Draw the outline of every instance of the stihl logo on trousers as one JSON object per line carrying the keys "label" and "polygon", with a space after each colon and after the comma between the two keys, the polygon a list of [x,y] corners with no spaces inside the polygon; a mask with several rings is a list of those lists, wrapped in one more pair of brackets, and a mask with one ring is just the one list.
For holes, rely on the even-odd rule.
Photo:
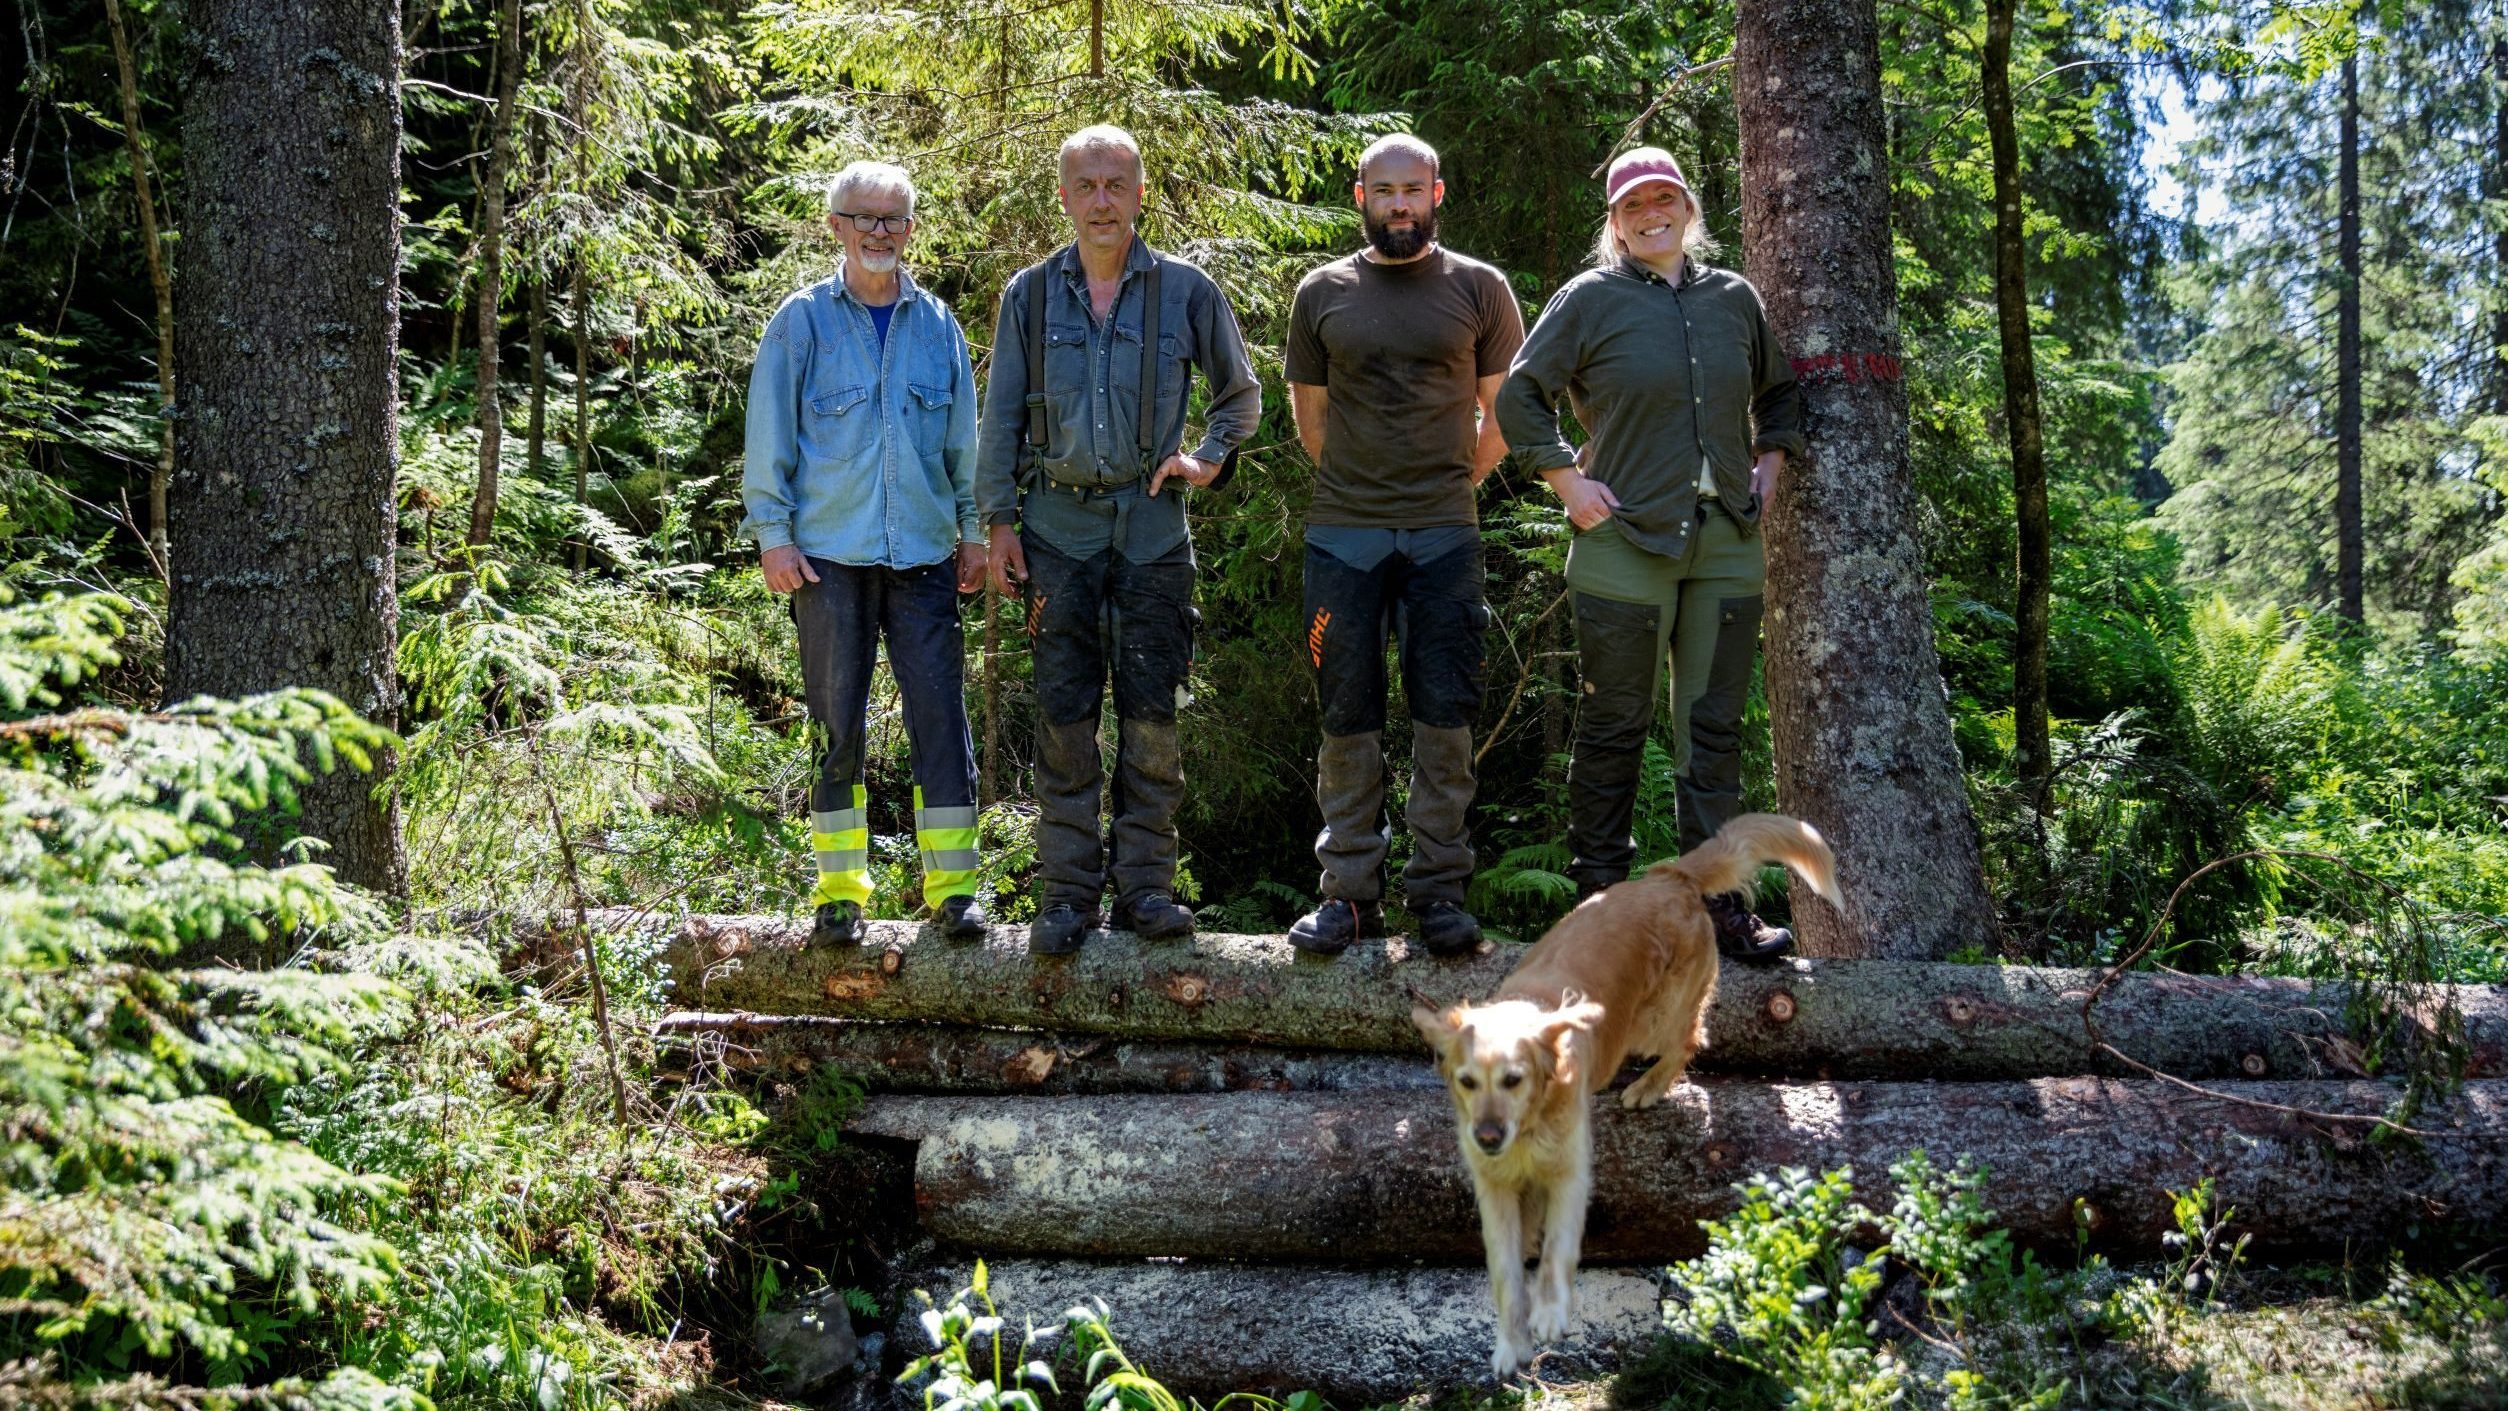
{"label": "stihl logo on trousers", "polygon": [[1320,671],[1323,650],[1324,636],[1332,615],[1328,609],[1318,609],[1306,637],[1314,666]]}

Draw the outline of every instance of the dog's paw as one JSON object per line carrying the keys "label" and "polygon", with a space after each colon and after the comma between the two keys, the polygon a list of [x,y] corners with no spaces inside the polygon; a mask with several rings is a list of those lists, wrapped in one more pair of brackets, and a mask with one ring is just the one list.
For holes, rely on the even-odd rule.
{"label": "dog's paw", "polygon": [[1543,1297],[1535,1300],[1530,1310],[1528,1324],[1530,1335],[1535,1342],[1554,1345],[1565,1341],[1574,1327],[1573,1299],[1570,1295],[1554,1299]]}
{"label": "dog's paw", "polygon": [[1491,1359],[1491,1365],[1495,1378],[1503,1383],[1529,1364],[1533,1350],[1531,1346],[1502,1333],[1499,1338]]}
{"label": "dog's paw", "polygon": [[1642,1078],[1621,1091],[1620,1100],[1623,1107],[1629,1110],[1640,1110],[1650,1108],[1662,1099],[1664,1092],[1660,1085]]}

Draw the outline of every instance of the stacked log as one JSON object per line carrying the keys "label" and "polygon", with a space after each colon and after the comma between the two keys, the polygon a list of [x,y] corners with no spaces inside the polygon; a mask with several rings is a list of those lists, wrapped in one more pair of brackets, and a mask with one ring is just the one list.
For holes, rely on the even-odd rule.
{"label": "stacked log", "polygon": [[[1012,929],[969,944],[882,922],[860,948],[810,949],[805,924],[760,918],[607,916],[599,924],[645,929],[664,954],[677,1004],[661,1034],[697,1060],[778,1073],[842,1066],[877,1093],[851,1126],[854,1139],[903,1149],[922,1225],[959,1256],[991,1255],[996,1296],[1041,1324],[1087,1294],[1106,1298],[1134,1356],[1187,1391],[1306,1387],[1372,1401],[1482,1375],[1488,1335],[1477,1222],[1446,1099],[1409,1013],[1489,995],[1521,954],[1504,943],[1454,961],[1412,952],[1399,937],[1318,960],[1273,937],[1214,935],[1163,945],[1101,932],[1074,958],[1032,959]],[[1646,1113],[1598,1100],[1586,1331],[1558,1367],[1604,1363],[1656,1326],[1651,1282],[1606,1267],[1690,1257],[1751,1173],[1851,1166],[1866,1203],[1886,1204],[1887,1167],[1912,1149],[1988,1168],[1987,1201],[2019,1239],[2069,1248],[2079,1232],[2120,1253],[2149,1252],[2173,1225],[2171,1193],[2214,1180],[2216,1206],[2265,1246],[2354,1247],[2420,1230],[2508,1225],[2508,994],[2496,987],[2440,988],[2385,1041],[2390,1048],[2460,1042],[2470,1083],[2410,1118],[2416,1138],[2371,1142],[2369,1118],[2394,1110],[2402,1089],[2366,1075],[2343,986],[2299,981],[1916,963],[1796,960],[1764,969],[1725,968],[1695,1082]]]}

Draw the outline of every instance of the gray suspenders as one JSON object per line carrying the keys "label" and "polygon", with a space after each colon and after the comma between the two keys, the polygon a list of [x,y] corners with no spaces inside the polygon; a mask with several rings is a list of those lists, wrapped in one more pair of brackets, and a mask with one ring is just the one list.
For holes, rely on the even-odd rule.
{"label": "gray suspenders", "polygon": [[[1153,470],[1158,399],[1157,371],[1160,339],[1161,285],[1164,257],[1150,250],[1152,262],[1145,279],[1139,381],[1140,390],[1137,438],[1144,476]],[[1035,268],[1027,292],[1027,354],[1026,444],[1040,452],[1049,444],[1048,401],[1045,391],[1045,314],[1048,278],[1052,259]]]}

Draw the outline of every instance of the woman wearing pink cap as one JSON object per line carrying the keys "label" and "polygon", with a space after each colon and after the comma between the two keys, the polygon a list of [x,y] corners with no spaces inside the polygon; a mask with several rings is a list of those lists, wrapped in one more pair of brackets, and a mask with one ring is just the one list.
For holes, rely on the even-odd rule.
{"label": "woman wearing pink cap", "polygon": [[[1649,146],[1621,154],[1606,174],[1607,213],[1591,268],[1554,295],[1513,364],[1496,406],[1507,445],[1537,469],[1562,501],[1576,534],[1567,559],[1583,683],[1570,774],[1572,875],[1585,896],[1627,877],[1636,857],[1631,828],[1644,747],[1654,718],[1656,690],[1670,664],[1680,842],[1689,851],[1742,811],[1739,733],[1760,627],[1765,558],[1757,527],[1763,498],[1789,455],[1802,453],[1802,398],[1755,289],[1739,276],[1701,261],[1712,249],[1697,202],[1671,153]],[[1761,923],[1737,893],[1708,898],[1724,953],[1747,959],[1770,959],[1791,947],[1791,933]],[[1559,410],[1563,396],[1589,437],[1581,453],[1563,435]]]}

